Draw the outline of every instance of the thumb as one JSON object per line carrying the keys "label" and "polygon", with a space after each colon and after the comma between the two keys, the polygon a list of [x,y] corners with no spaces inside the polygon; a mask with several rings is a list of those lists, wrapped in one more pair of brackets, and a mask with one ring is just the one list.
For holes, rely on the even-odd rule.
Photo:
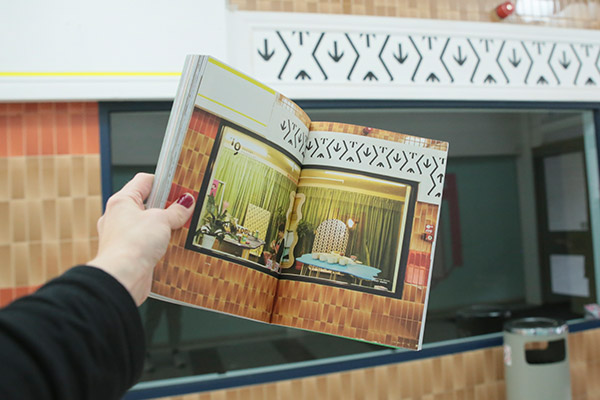
{"label": "thumb", "polygon": [[169,223],[172,230],[180,229],[190,218],[193,212],[195,201],[194,197],[190,193],[185,193],[175,202],[168,207],[165,211],[167,214]]}

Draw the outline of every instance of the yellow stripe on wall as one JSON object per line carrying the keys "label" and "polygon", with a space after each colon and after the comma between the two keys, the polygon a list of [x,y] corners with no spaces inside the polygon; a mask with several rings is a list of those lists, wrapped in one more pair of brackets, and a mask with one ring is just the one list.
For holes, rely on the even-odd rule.
{"label": "yellow stripe on wall", "polygon": [[180,76],[181,72],[0,72],[0,77],[69,77],[92,76]]}
{"label": "yellow stripe on wall", "polygon": [[232,111],[259,124],[265,127],[266,127],[266,124],[255,119],[239,111],[220,102],[201,94],[198,94],[198,96],[210,101],[216,104]]}

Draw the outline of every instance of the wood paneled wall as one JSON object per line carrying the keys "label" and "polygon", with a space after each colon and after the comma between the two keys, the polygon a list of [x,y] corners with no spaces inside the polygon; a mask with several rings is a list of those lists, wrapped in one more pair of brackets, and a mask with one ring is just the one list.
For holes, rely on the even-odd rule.
{"label": "wood paneled wall", "polygon": [[[230,0],[230,5],[235,9],[249,11],[272,11],[344,14],[413,18],[455,20],[483,22],[500,22],[494,10],[504,0],[351,0]],[[541,7],[528,0],[513,0],[513,3],[520,2],[527,2],[534,5],[527,8],[527,12],[520,15],[513,14],[501,22],[503,23],[532,24],[550,26],[589,29],[600,29],[600,0],[562,0],[544,1],[545,5],[553,8],[551,15],[546,15]]]}

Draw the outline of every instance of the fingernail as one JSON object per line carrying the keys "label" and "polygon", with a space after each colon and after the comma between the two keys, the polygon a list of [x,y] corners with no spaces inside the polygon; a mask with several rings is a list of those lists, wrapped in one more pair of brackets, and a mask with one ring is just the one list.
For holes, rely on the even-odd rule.
{"label": "fingernail", "polygon": [[180,196],[176,202],[186,208],[190,208],[194,202],[194,200],[193,196],[188,193],[186,193],[181,196]]}

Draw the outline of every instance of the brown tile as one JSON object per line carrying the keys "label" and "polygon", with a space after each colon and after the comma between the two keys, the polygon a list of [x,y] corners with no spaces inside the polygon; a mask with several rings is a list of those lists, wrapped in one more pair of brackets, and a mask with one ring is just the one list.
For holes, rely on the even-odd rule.
{"label": "brown tile", "polygon": [[69,141],[70,131],[70,127],[68,114],[64,113],[58,113],[55,115],[56,133],[56,142],[57,154],[62,155],[71,154],[70,139]]}
{"label": "brown tile", "polygon": [[87,217],[86,206],[86,198],[74,198],[73,201],[73,217],[72,221],[73,231],[73,238],[80,239],[87,238],[89,230],[87,226],[88,221]]}
{"label": "brown tile", "polygon": [[29,280],[30,276],[29,269],[30,258],[29,249],[28,243],[16,243],[12,245],[13,259],[13,263],[15,270],[15,286],[29,286],[30,284]]}
{"label": "brown tile", "polygon": [[45,280],[47,281],[59,275],[59,271],[60,256],[59,251],[59,243],[56,241],[49,242],[47,241],[43,243],[44,264]]}
{"label": "brown tile", "polygon": [[[9,168],[9,164],[10,160],[4,157],[0,157],[0,201],[7,200],[10,198]],[[0,142],[0,146],[2,145]]]}
{"label": "brown tile", "polygon": [[9,211],[11,215],[10,219],[11,221],[11,238],[12,242],[23,242],[27,240],[27,215],[26,204],[25,200],[13,200],[10,204]]}
{"label": "brown tile", "polygon": [[15,275],[14,268],[12,264],[12,253],[10,244],[0,244],[0,288],[15,287]]}
{"label": "brown tile", "polygon": [[57,207],[56,200],[53,199],[49,200],[42,200],[42,237],[44,241],[51,241],[58,240],[59,235],[58,233],[59,225],[57,217]]}
{"label": "brown tile", "polygon": [[[0,245],[6,244],[10,243],[12,239],[11,236],[11,228],[10,203],[7,201],[0,201]],[[0,264],[0,269],[1,267],[4,264]]]}
{"label": "brown tile", "polygon": [[28,229],[28,241],[38,241],[42,240],[42,201],[38,199],[34,200],[26,200],[26,207],[28,215],[27,217]]}
{"label": "brown tile", "polygon": [[73,265],[81,265],[86,263],[92,258],[90,254],[90,245],[89,240],[86,239],[82,240],[75,240],[73,243]]}
{"label": "brown tile", "polygon": [[45,280],[45,275],[42,244],[41,242],[29,243],[29,256],[30,268],[29,285],[37,285],[42,284]]}
{"label": "brown tile", "polygon": [[73,199],[69,198],[58,198],[57,201],[57,211],[59,231],[59,239],[73,239]]}
{"label": "brown tile", "polygon": [[42,157],[41,160],[41,197],[45,199],[52,198],[56,198],[58,191],[57,191],[56,168],[56,157]]}
{"label": "brown tile", "polygon": [[85,173],[84,156],[79,155],[71,157],[71,169],[70,167],[71,174],[71,188],[70,192],[73,197],[84,197],[87,193],[87,185]]}
{"label": "brown tile", "polygon": [[40,157],[35,156],[25,157],[26,170],[25,193],[26,198],[31,199],[38,198],[41,196],[40,165]]}
{"label": "brown tile", "polygon": [[71,241],[60,241],[59,246],[60,254],[58,266],[58,272],[59,274],[68,269],[74,265],[73,259],[73,245]]}
{"label": "brown tile", "polygon": [[88,232],[88,237],[94,238],[98,236],[97,229],[97,223],[102,214],[102,201],[100,196],[94,196],[86,198],[86,213]]}
{"label": "brown tile", "polygon": [[11,183],[11,191],[10,195],[12,199],[20,199],[24,198],[25,194],[25,178],[26,174],[25,159],[24,157],[14,157],[9,159],[9,172]]}
{"label": "brown tile", "polygon": [[59,197],[66,197],[71,195],[71,171],[72,165],[70,156],[56,156],[56,167],[57,189],[57,193]]}
{"label": "brown tile", "polygon": [[101,180],[100,155],[85,155],[85,170],[86,172],[85,179],[87,183],[87,195],[101,195]]}

